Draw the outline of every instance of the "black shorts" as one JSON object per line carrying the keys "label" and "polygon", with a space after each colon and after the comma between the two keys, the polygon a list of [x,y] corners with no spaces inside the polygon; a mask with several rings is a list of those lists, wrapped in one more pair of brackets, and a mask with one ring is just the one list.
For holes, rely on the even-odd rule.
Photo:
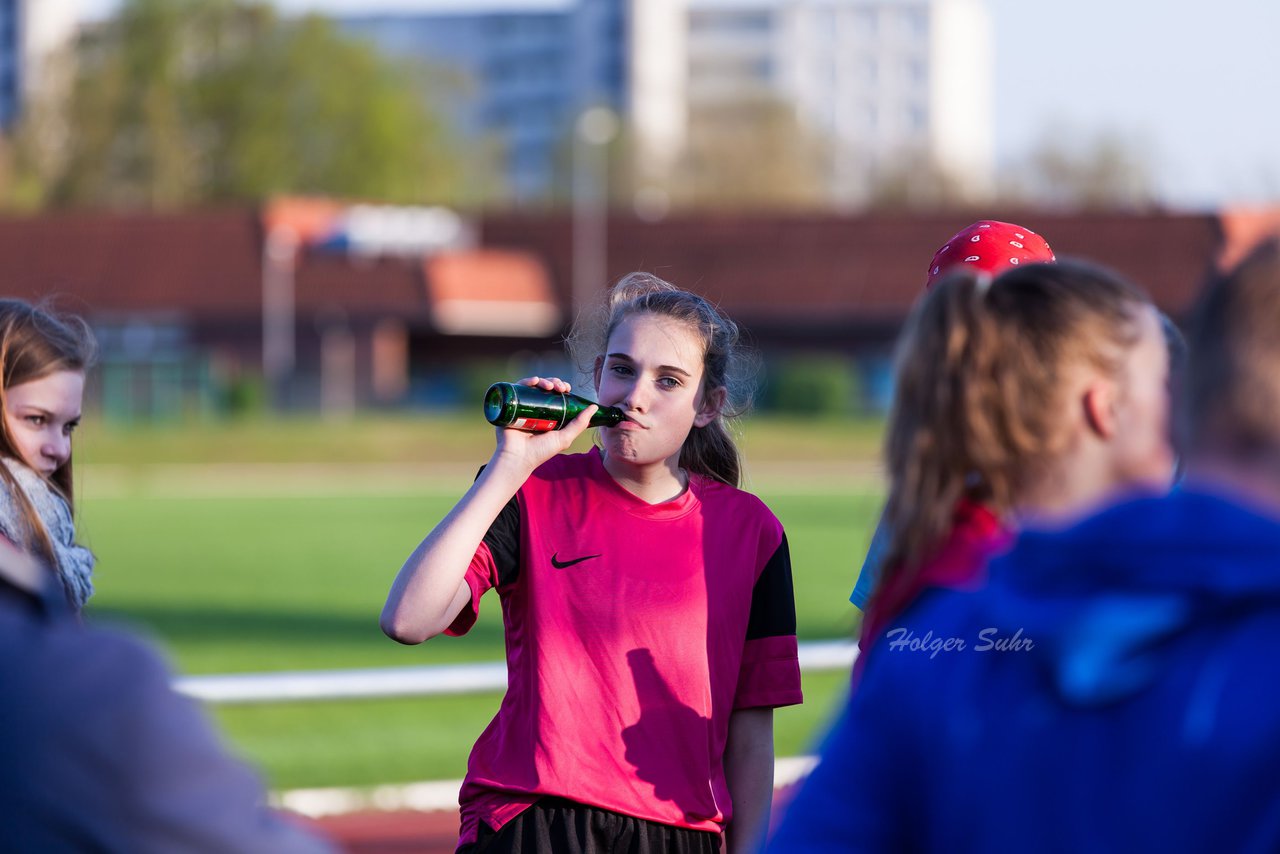
{"label": "black shorts", "polygon": [[722,839],[719,833],[672,826],[645,820],[555,797],[543,797],[496,832],[480,821],[477,842],[458,847],[457,854],[719,854]]}

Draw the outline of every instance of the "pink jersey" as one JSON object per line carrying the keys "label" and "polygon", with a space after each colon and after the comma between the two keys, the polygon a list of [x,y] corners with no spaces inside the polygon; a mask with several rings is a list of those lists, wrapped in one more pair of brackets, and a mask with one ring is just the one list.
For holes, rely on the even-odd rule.
{"label": "pink jersey", "polygon": [[462,843],[473,841],[480,820],[496,830],[543,795],[554,795],[652,821],[700,830],[719,831],[732,815],[723,762],[730,714],[737,709],[777,707],[801,702],[791,570],[784,531],[776,518],[756,496],[696,475],[677,499],[652,506],[623,489],[606,473],[599,451],[559,456],[537,469],[499,516],[476,553],[466,576],[473,598],[448,631],[462,635],[474,624],[483,592],[495,586],[501,599],[506,633],[508,689],[498,713],[474,746],[462,792]]}

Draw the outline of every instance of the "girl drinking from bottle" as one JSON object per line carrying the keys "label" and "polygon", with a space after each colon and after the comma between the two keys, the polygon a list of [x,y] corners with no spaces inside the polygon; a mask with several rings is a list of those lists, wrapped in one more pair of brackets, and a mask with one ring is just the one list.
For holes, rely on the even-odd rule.
{"label": "girl drinking from bottle", "polygon": [[[474,624],[482,594],[496,587],[505,623],[509,685],[499,711],[473,749],[462,791],[460,852],[719,852],[726,833],[729,851],[746,851],[767,825],[773,770],[772,708],[801,702],[790,563],[783,527],[759,499],[739,489],[740,455],[726,427],[740,365],[736,326],[704,299],[648,275],[631,274],[612,290],[602,334],[575,332],[576,350],[588,347],[599,402],[621,408],[626,420],[600,432],[600,446],[584,454],[562,454],[587,427],[594,405],[558,431],[534,434],[499,428],[495,453],[465,496],[409,557],[392,586],[382,617],[383,631],[402,643],[418,643],[441,633],[462,635]],[[524,384],[568,392],[561,379],[531,377]]]}
{"label": "girl drinking from bottle", "polygon": [[95,355],[95,343],[86,323],[77,317],[56,315],[14,298],[0,300],[0,410],[0,536],[39,558],[56,575],[69,604],[78,613],[93,592],[91,576],[95,564],[92,552],[77,543],[73,520],[72,433],[80,421],[85,375]]}

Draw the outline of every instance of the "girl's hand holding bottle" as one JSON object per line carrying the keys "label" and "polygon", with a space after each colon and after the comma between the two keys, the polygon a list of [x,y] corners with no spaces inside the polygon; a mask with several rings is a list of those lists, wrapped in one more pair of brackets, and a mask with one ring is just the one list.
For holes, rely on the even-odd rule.
{"label": "girl's hand holding bottle", "polygon": [[[521,482],[539,466],[569,448],[576,439],[591,426],[591,420],[599,408],[596,404],[591,404],[561,428],[529,433],[525,429],[497,427],[497,445],[491,465],[520,476]],[[534,376],[519,380],[517,384],[563,394],[571,393],[571,384],[559,378]]]}
{"label": "girl's hand holding bottle", "polygon": [[[465,579],[466,571],[488,528],[536,468],[568,448],[587,428],[598,407],[592,403],[561,429],[537,433],[498,427],[495,453],[461,500],[410,555],[394,581],[380,620],[384,633],[401,643],[416,644],[445,631],[471,599],[471,590]],[[534,377],[523,378],[518,385],[564,394],[569,392],[570,384],[558,378]]]}

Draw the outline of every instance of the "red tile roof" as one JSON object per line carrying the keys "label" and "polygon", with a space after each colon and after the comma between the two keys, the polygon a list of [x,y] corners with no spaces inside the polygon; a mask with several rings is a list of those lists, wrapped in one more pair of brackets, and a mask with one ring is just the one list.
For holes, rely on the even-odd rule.
{"label": "red tile roof", "polygon": [[[1060,256],[1079,256],[1112,267],[1149,291],[1163,309],[1176,313],[1185,310],[1222,241],[1221,227],[1215,215],[1073,216],[994,211],[990,212],[909,217],[673,217],[653,225],[615,217],[609,222],[607,268],[610,281],[632,270],[645,270],[710,296],[746,323],[755,318],[832,321],[900,319],[922,288],[929,259],[950,236],[976,218],[993,218],[1022,223],[1044,235]],[[511,216],[485,218],[482,233],[485,245],[518,246],[544,256],[566,299],[572,264],[571,221],[566,217],[536,218]]]}
{"label": "red tile roof", "polygon": [[334,253],[314,251],[303,253],[296,271],[295,294],[297,309],[300,313],[315,311],[329,313],[340,311],[351,317],[377,317],[390,315],[410,320],[428,318],[429,301],[424,287],[421,261],[414,259],[392,258],[365,259]]}
{"label": "red tile roof", "polygon": [[1264,238],[1280,236],[1280,208],[1247,207],[1224,209],[1221,216],[1224,234],[1224,243],[1218,259],[1219,266],[1226,268],[1239,262]]}
{"label": "red tile roof", "polygon": [[480,334],[540,337],[554,335],[562,326],[564,317],[543,265],[536,256],[528,252],[508,250],[477,250],[462,252],[440,253],[424,261],[427,290],[431,303],[434,326],[447,334]]}
{"label": "red tile roof", "polygon": [[253,210],[170,214],[68,213],[26,218],[0,218],[0,281],[6,294],[35,300],[54,295],[65,309],[91,314],[164,310],[216,315],[260,313],[260,230]]}
{"label": "red tile roof", "polygon": [[301,197],[279,197],[270,200],[263,206],[262,219],[264,229],[269,232],[275,229],[288,229],[295,239],[304,244],[313,243],[327,237],[347,206],[335,200],[323,198]]}
{"label": "red tile roof", "polygon": [[[1060,256],[1083,256],[1115,268],[1148,290],[1162,308],[1176,315],[1187,309],[1205,271],[1220,258],[1233,259],[1259,234],[1280,230],[1280,213],[1269,210],[1196,215],[1069,215],[992,210],[965,215],[846,217],[808,216],[679,216],[652,224],[616,216],[609,221],[607,270],[610,281],[631,270],[647,270],[713,297],[742,322],[795,325],[898,322],[921,289],[930,257],[947,238],[976,218],[996,218],[1023,224],[1043,234]],[[257,323],[261,310],[263,223],[273,208],[167,214],[66,213],[27,218],[0,218],[0,291],[32,300],[57,294],[65,308],[95,315],[160,312]],[[426,275],[421,261],[398,259],[367,260],[310,249],[300,254],[295,278],[298,314],[340,311],[350,316],[396,316],[428,322],[431,316]],[[488,216],[479,222],[482,247],[528,253],[545,271],[543,284],[563,309],[568,307],[572,274],[572,224],[568,214]],[[508,286],[497,255],[484,265],[450,270],[434,287],[473,289],[484,294]]]}
{"label": "red tile roof", "polygon": [[[263,229],[256,210],[240,210],[167,214],[73,213],[0,220],[0,288],[5,294],[36,300],[53,296],[64,309],[97,316],[158,312],[254,322],[261,316]],[[427,315],[419,261],[395,259],[360,260],[343,255],[303,250],[296,266],[295,296],[299,313],[340,310],[353,314]]]}

